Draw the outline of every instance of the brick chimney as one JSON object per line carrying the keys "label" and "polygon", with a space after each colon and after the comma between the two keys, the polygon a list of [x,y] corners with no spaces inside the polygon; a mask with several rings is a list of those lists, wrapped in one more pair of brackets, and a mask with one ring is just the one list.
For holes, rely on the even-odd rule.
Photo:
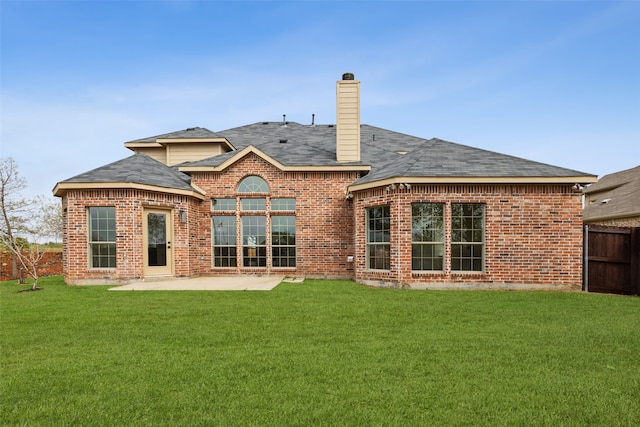
{"label": "brick chimney", "polygon": [[351,73],[344,73],[341,80],[337,81],[337,93],[336,97],[337,101],[336,116],[336,154],[338,162],[360,162],[360,81],[354,80],[354,75]]}

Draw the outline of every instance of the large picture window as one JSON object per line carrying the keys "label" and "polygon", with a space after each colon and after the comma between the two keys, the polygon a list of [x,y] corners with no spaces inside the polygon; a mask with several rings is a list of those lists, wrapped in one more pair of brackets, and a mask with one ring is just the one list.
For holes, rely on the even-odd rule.
{"label": "large picture window", "polygon": [[367,209],[367,267],[370,269],[375,269],[390,270],[390,210],[389,206],[381,206]]}
{"label": "large picture window", "polygon": [[416,203],[412,205],[412,270],[440,271],[444,270],[444,203]]}
{"label": "large picture window", "polygon": [[271,267],[296,267],[296,199],[292,197],[270,197],[270,189],[268,184],[262,177],[251,175],[242,179],[237,185],[235,197],[225,197],[211,199],[213,267]]}
{"label": "large picture window", "polygon": [[116,234],[115,207],[88,207],[89,219],[89,237],[88,241],[89,249],[89,264],[90,268],[116,268]]}
{"label": "large picture window", "polygon": [[214,267],[235,267],[237,264],[236,249],[236,220],[235,216],[212,216],[213,252],[213,263]]}
{"label": "large picture window", "polygon": [[483,271],[484,259],[485,221],[485,204],[463,203],[452,203],[451,208],[451,271]]}
{"label": "large picture window", "polygon": [[296,267],[296,220],[295,216],[271,216],[271,233],[272,255],[272,267]]}

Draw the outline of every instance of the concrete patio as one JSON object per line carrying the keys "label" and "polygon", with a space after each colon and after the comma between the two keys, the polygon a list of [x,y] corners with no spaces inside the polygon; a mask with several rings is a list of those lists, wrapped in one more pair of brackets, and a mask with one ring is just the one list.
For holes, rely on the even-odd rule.
{"label": "concrete patio", "polygon": [[[236,275],[232,276],[225,276],[205,277],[178,279],[156,280],[132,283],[108,289],[111,291],[137,291],[160,290],[205,290],[209,291],[220,290],[257,290],[266,291],[271,290],[284,280],[286,276],[280,275],[265,275],[261,276],[241,275]],[[302,279],[291,278],[286,280],[293,282],[301,282]]]}

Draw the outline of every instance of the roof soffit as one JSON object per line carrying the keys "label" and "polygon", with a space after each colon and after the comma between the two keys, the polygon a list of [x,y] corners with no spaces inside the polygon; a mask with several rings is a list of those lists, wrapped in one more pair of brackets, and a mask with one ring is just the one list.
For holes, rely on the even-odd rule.
{"label": "roof soffit", "polygon": [[352,192],[391,185],[408,184],[412,185],[429,184],[528,184],[537,184],[546,185],[561,184],[565,185],[569,184],[595,182],[596,178],[594,175],[590,180],[583,176],[538,177],[532,176],[430,176],[395,176],[372,181],[362,182],[360,183],[356,182],[348,187],[348,191]]}
{"label": "roof soffit", "polygon": [[205,191],[192,184],[193,190],[170,188],[152,185],[128,182],[108,182],[102,183],[84,182],[59,182],[53,189],[53,196],[61,197],[69,191],[96,190],[105,189],[103,190],[122,189],[133,189],[170,194],[176,194],[194,197],[205,201]]}

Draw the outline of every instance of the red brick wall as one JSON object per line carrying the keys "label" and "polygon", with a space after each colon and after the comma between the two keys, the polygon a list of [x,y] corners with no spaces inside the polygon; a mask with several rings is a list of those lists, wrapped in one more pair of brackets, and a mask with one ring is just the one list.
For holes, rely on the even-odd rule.
{"label": "red brick wall", "polygon": [[[187,277],[196,274],[197,268],[190,240],[195,234],[192,230],[197,229],[196,206],[200,204],[200,200],[185,196],[168,194],[157,192],[127,189],[129,190],[98,190],[68,191],[63,198],[63,262],[65,278],[68,284],[85,283],[110,283],[143,278],[143,232],[142,227],[143,211],[145,207],[172,209],[174,226],[173,246],[174,250],[175,268],[174,274],[178,277]],[[94,206],[112,206],[116,208],[116,269],[89,269],[87,236],[88,230],[87,208]],[[189,221],[183,224],[179,219],[179,210],[186,210]]]}
{"label": "red brick wall", "polygon": [[[340,172],[283,172],[256,155],[251,153],[224,171],[217,173],[194,174],[192,183],[204,190],[212,198],[233,198],[237,196],[236,187],[243,178],[249,175],[256,175],[264,178],[270,187],[269,198],[296,198],[296,228],[297,264],[296,268],[272,268],[268,251],[267,268],[213,268],[211,256],[211,208],[209,202],[201,204],[199,214],[200,222],[197,243],[200,257],[204,259],[200,264],[199,274],[205,275],[237,273],[278,273],[316,277],[353,278],[353,263],[347,263],[347,256],[354,255],[353,236],[353,217],[352,202],[345,199],[347,185],[359,178],[358,173]],[[270,231],[269,216],[267,216],[267,248],[270,244]],[[237,229],[237,237],[241,236],[239,214],[236,221]],[[242,194],[241,197],[251,197],[251,194]],[[266,197],[263,193],[255,197]]]}
{"label": "red brick wall", "polygon": [[[38,277],[44,277],[58,275],[63,275],[62,256],[62,252],[45,252],[42,259],[38,263]],[[0,251],[0,281],[12,280],[18,277],[13,277],[12,268],[12,255],[10,252]],[[30,277],[25,274],[25,277]]]}
{"label": "red brick wall", "polygon": [[[362,191],[354,195],[357,251],[356,266],[356,280],[364,283],[385,285],[390,282],[405,284],[429,283],[506,284],[556,285],[574,289],[580,288],[582,279],[582,211],[580,194],[573,192],[569,185],[413,185],[410,190],[394,190],[387,192],[383,189]],[[450,223],[450,203],[484,203],[486,224],[485,245],[485,271],[477,273],[452,272],[449,260],[451,246],[445,244],[445,272],[411,272],[411,206],[412,202],[440,202],[446,204],[445,223]],[[365,250],[366,246],[366,207],[390,204],[391,224],[391,267],[390,271],[370,270],[366,268]],[[450,241],[450,227],[446,227],[445,239]]]}

